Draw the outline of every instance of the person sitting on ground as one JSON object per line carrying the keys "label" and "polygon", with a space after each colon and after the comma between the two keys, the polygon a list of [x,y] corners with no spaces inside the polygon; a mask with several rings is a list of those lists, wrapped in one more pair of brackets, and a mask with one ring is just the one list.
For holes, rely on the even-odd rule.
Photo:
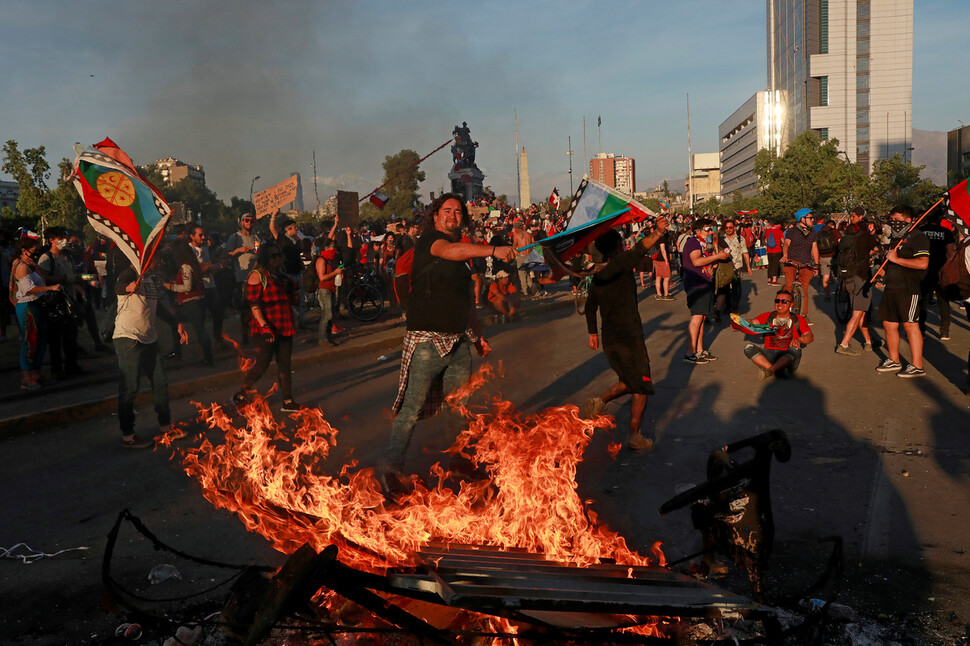
{"label": "person sitting on ground", "polygon": [[504,270],[499,270],[495,276],[495,280],[490,286],[488,292],[488,299],[489,303],[500,316],[510,319],[515,316],[519,308],[521,301],[521,296],[519,290],[511,283],[509,273]]}
{"label": "person sitting on ground", "polygon": [[763,347],[750,342],[745,345],[744,354],[762,370],[762,379],[767,380],[779,375],[790,376],[797,370],[802,354],[802,348],[814,340],[814,336],[804,316],[791,314],[791,307],[793,296],[790,291],[783,289],[777,292],[774,300],[775,306],[773,311],[762,313],[751,322],[758,325],[767,325],[773,327],[775,332],[765,335]]}

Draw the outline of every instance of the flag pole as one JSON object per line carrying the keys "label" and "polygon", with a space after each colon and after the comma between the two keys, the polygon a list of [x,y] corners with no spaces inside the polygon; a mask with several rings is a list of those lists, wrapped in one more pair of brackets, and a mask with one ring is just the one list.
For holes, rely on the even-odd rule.
{"label": "flag pole", "polygon": [[409,170],[428,158],[452,142],[452,140],[448,140],[431,152],[409,166],[401,172],[359,199],[359,203],[361,203],[379,190],[386,186]]}
{"label": "flag pole", "polygon": [[[892,249],[894,253],[906,238],[932,210],[944,201],[946,195],[944,195],[921,215],[919,219],[912,223],[909,228]],[[870,283],[874,282],[889,261],[887,257],[870,279]]]}

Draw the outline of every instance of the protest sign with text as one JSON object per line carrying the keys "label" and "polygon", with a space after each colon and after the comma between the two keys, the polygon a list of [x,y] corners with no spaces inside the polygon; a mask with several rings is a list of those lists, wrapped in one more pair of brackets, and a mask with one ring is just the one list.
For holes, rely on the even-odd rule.
{"label": "protest sign with text", "polygon": [[286,180],[267,189],[255,193],[253,197],[256,217],[259,218],[272,213],[275,209],[295,201],[297,195],[298,175],[294,175]]}

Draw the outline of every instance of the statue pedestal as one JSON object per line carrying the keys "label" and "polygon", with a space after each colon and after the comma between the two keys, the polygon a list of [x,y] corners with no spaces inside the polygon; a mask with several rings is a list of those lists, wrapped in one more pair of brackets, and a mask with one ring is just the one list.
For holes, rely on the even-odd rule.
{"label": "statue pedestal", "polygon": [[465,203],[476,199],[484,193],[483,181],[485,177],[484,173],[476,166],[465,167],[449,172],[448,177],[451,182],[451,190],[452,192],[463,196]]}

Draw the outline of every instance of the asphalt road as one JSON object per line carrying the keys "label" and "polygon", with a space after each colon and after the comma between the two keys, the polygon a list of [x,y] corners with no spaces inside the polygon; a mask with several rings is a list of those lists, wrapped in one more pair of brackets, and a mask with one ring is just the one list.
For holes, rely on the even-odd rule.
{"label": "asphalt road", "polygon": [[[882,351],[856,358],[833,355],[836,333],[828,304],[815,300],[816,343],[806,348],[797,378],[764,383],[742,353],[743,336],[727,327],[707,326],[708,347],[720,360],[701,366],[684,365],[687,313],[682,294],[672,303],[643,298],[640,305],[657,392],[649,401],[643,430],[657,441],[653,452],[643,456],[625,451],[611,459],[606,444],[624,439],[629,410],[627,402],[610,404],[605,413],[617,416],[617,430],[597,432],[577,476],[580,492],[603,521],[643,552],[659,539],[670,561],[700,548],[687,509],[661,517],[656,510],[683,485],[703,482],[708,454],[720,446],[771,429],[783,429],[793,444],[791,461],[772,465],[771,488],[777,535],[768,579],[779,593],[794,593],[821,573],[829,548],[820,538],[842,536],[846,556],[839,600],[866,613],[901,620],[919,615],[936,618],[934,631],[961,634],[970,617],[970,542],[966,518],[970,505],[970,399],[963,393],[970,329],[962,313],[955,316],[951,342],[941,343],[932,317],[926,348],[927,378],[908,380],[874,372]],[[125,451],[118,447],[117,419],[107,416],[39,431],[0,442],[3,451],[1,547],[23,542],[46,553],[82,546],[90,548],[28,563],[0,560],[0,640],[4,643],[98,643],[119,621],[99,607],[101,558],[107,535],[119,512],[127,507],[164,541],[190,553],[234,563],[279,565],[285,559],[228,513],[214,509],[166,451]],[[505,374],[490,387],[527,414],[597,395],[615,380],[602,354],[587,349],[584,319],[561,308],[489,330],[494,363],[501,362]],[[399,352],[392,337],[386,347],[295,372],[296,400],[319,407],[341,434],[329,464],[335,469],[344,459],[374,460],[385,443],[390,426],[388,410],[397,386]],[[154,564],[170,562],[130,529],[122,531],[114,572],[124,580],[144,581]],[[420,421],[408,460],[409,471],[425,472],[447,445],[443,421]],[[224,572],[186,566],[182,580],[156,588],[173,595],[224,578]],[[222,388],[173,402],[175,420],[192,420],[195,401],[228,403],[232,388]],[[774,293],[747,281],[745,314],[767,310]],[[142,406],[139,429],[149,430],[153,418],[150,406]],[[270,374],[258,386],[269,387]]]}

